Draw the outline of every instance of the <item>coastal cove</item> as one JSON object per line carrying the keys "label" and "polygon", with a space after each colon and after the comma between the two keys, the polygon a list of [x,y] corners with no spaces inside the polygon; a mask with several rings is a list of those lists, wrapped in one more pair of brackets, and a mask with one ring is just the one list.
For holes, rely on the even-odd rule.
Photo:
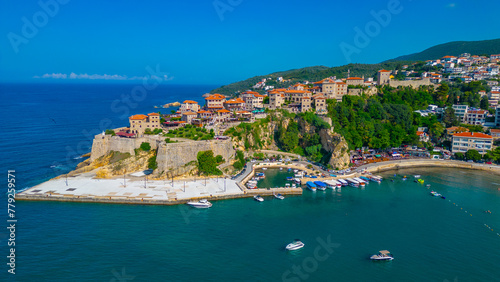
{"label": "coastal cove", "polygon": [[[311,280],[328,280],[329,276],[341,280],[421,280],[444,281],[495,280],[500,274],[495,262],[500,258],[498,248],[500,237],[496,234],[500,227],[498,176],[479,171],[441,168],[416,168],[397,171],[396,178],[392,172],[381,173],[386,179],[380,184],[370,182],[365,189],[346,187],[339,193],[331,190],[312,192],[305,190],[302,196],[288,196],[282,201],[267,196],[262,204],[246,198],[215,202],[212,208],[205,210],[192,209],[185,205],[167,206],[89,204],[85,203],[19,202],[20,218],[24,218],[19,230],[19,242],[37,241],[36,246],[19,245],[21,263],[18,278],[35,279],[47,274],[56,280],[78,276],[78,282],[100,276],[105,280],[114,278],[114,272],[123,272],[141,281],[161,279],[183,281],[202,279],[210,272],[210,280],[273,280],[294,281],[298,276],[293,273],[294,266],[300,266]],[[379,264],[371,262],[368,257],[380,249],[388,249],[397,257],[393,262]],[[413,178],[412,174],[419,174],[432,189],[446,195],[446,199],[432,197],[426,185],[400,180],[403,175]],[[291,253],[284,250],[284,246],[295,238],[299,238],[307,245],[304,249]],[[94,266],[88,269],[74,268],[69,272],[66,266],[91,260]],[[260,259],[271,262],[264,265],[255,264],[249,271],[248,262]],[[312,263],[317,247],[326,259]],[[44,253],[45,260],[37,261],[35,253]],[[59,243],[64,241],[72,241],[72,247]],[[61,253],[65,253],[64,259],[56,259]],[[159,263],[168,267],[156,267]],[[394,182],[387,180],[394,177]]]}

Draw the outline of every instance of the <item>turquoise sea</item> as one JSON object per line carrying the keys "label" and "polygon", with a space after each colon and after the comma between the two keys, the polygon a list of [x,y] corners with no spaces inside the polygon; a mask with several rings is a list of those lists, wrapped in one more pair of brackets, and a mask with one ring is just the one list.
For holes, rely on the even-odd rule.
{"label": "turquoise sea", "polygon": [[[419,173],[430,187],[444,195],[446,199],[432,197],[424,185],[398,179],[394,182],[386,180],[382,184],[371,183],[364,189],[344,187],[340,193],[331,190],[312,192],[305,190],[303,196],[290,196],[282,201],[268,197],[261,204],[250,198],[218,201],[209,210],[197,210],[182,206],[141,206],[38,202],[19,202],[18,211],[21,223],[18,229],[18,281],[127,281],[117,279],[124,275],[137,281],[303,281],[383,281],[496,281],[500,275],[498,264],[500,260],[500,205],[499,177],[479,172],[441,169],[419,169],[410,171],[398,171],[398,175]],[[389,249],[397,259],[390,262],[371,262],[367,257],[381,249]],[[285,251],[284,246],[297,237],[307,245],[302,250],[291,252]]]}
{"label": "turquoise sea", "polygon": [[[282,201],[267,196],[262,204],[250,198],[216,201],[210,209],[198,210],[183,206],[152,206],[41,202],[16,202],[16,275],[7,274],[7,222],[0,230],[0,255],[3,259],[0,281],[498,281],[500,276],[500,197],[500,176],[477,171],[440,169],[433,168],[395,171],[382,174],[388,179],[397,173],[396,181],[385,180],[381,184],[371,183],[364,189],[344,187],[340,193],[330,190],[313,192],[305,190],[303,196],[288,196]],[[115,88],[108,86],[103,90],[97,86],[78,86],[53,87],[43,86],[30,89],[11,86],[0,87],[5,106],[5,117],[23,109],[30,114],[23,118],[30,123],[25,125],[11,117],[5,136],[9,142],[2,142],[2,170],[15,169],[20,187],[28,187],[74,167],[79,160],[68,159],[68,146],[78,152],[77,144],[87,140],[81,130],[102,130],[98,126],[101,119],[108,117],[117,125],[124,124],[123,120],[113,118],[109,105],[129,88]],[[153,102],[141,102],[132,112],[151,112],[153,105],[205,93],[210,87],[166,87],[149,94]],[[383,249],[391,250],[396,259],[390,262],[372,262],[367,257]],[[446,199],[432,197],[426,186],[412,182],[414,174],[420,174],[430,188],[444,195]],[[289,253],[283,247],[297,237],[305,243],[305,248]],[[170,97],[164,93],[185,93],[178,98]],[[276,179],[284,179],[287,175],[276,171]],[[409,175],[409,181],[401,181],[401,175]],[[104,105],[92,106],[97,101],[105,101]],[[1,201],[6,204],[3,192]],[[272,187],[280,184],[271,182]]]}

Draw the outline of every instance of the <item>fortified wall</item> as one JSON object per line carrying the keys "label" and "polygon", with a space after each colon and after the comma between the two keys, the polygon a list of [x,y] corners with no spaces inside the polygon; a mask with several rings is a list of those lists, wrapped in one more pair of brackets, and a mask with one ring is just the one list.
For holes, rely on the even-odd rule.
{"label": "fortified wall", "polygon": [[149,136],[137,138],[124,138],[116,136],[105,135],[100,134],[95,136],[93,141],[91,153],[90,161],[93,161],[98,158],[102,156],[107,154],[112,151],[117,151],[123,153],[129,153],[134,156],[135,152],[135,149],[139,148],[142,143],[146,142],[150,143],[152,149],[155,150],[157,149],[160,142],[161,141],[153,136]]}
{"label": "fortified wall", "polygon": [[392,80],[392,78],[389,82],[389,85],[392,87],[396,88],[400,86],[405,87],[411,87],[415,89],[419,88],[420,86],[427,85],[436,85],[430,81],[430,78],[422,78],[424,79],[414,80],[403,80],[405,81]]}
{"label": "fortified wall", "polygon": [[236,152],[233,147],[232,141],[230,139],[226,140],[214,140],[190,141],[175,143],[160,143],[157,156],[158,171],[162,172],[162,171],[166,172],[175,169],[192,161],[196,161],[198,152],[212,150],[214,154],[214,156],[221,155],[227,163],[231,159],[233,159]]}
{"label": "fortified wall", "polygon": [[226,162],[233,158],[236,152],[233,147],[231,140],[213,140],[189,141],[174,143],[165,143],[162,138],[151,136],[136,138],[124,138],[116,136],[104,135],[99,134],[94,137],[91,154],[90,161],[93,161],[102,156],[107,154],[112,151],[117,151],[123,153],[135,154],[135,149],[139,148],[142,143],[146,142],[150,143],[152,151],[158,149],[157,156],[158,172],[166,172],[175,170],[177,174],[181,174],[186,171],[180,168],[192,161],[196,161],[198,152],[203,151],[212,150],[215,156],[222,155]]}

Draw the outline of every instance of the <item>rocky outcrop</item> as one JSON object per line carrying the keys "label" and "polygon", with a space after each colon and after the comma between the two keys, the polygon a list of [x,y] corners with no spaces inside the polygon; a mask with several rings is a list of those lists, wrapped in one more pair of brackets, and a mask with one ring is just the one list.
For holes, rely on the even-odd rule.
{"label": "rocky outcrop", "polygon": [[324,129],[320,131],[321,143],[324,149],[328,152],[332,154],[329,163],[330,166],[335,169],[344,169],[348,167],[350,162],[349,151],[348,145],[345,139],[340,134],[334,133],[329,130]]}

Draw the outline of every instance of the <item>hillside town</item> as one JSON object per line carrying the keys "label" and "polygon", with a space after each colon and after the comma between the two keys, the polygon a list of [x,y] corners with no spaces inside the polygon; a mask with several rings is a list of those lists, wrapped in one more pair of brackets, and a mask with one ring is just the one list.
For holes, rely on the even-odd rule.
{"label": "hillside town", "polygon": [[[449,157],[449,151],[453,154],[476,150],[482,155],[494,148],[494,140],[500,138],[500,101],[499,71],[500,55],[483,56],[471,55],[466,53],[458,57],[450,56],[424,62],[426,67],[433,67],[436,71],[420,71],[410,70],[412,65],[403,65],[399,70],[379,70],[375,77],[351,77],[348,72],[347,78],[327,77],[319,81],[308,81],[294,82],[287,87],[279,88],[269,85],[271,80],[277,83],[292,82],[281,77],[263,79],[253,86],[252,90],[236,93],[232,98],[219,94],[203,94],[205,102],[202,106],[197,101],[189,100],[183,101],[177,111],[164,115],[156,113],[134,115],[129,118],[130,126],[116,131],[118,137],[131,138],[160,133],[166,133],[188,125],[209,130],[214,133],[212,138],[222,138],[224,131],[243,122],[251,123],[266,117],[270,111],[283,110],[292,113],[314,112],[317,116],[326,116],[328,112],[328,100],[342,101],[344,96],[377,95],[382,87],[388,86],[393,88],[410,87],[417,90],[421,86],[438,88],[442,83],[470,83],[476,81],[487,85],[487,90],[477,91],[483,101],[487,99],[488,104],[486,108],[475,108],[459,100],[451,107],[460,124],[480,126],[483,132],[469,132],[469,128],[453,126],[446,129],[446,137],[451,144],[449,150],[443,149],[442,157]],[[428,104],[428,108],[413,111],[424,117],[435,115],[441,121],[446,108]],[[422,127],[416,133],[420,142],[430,142],[428,128]]]}

